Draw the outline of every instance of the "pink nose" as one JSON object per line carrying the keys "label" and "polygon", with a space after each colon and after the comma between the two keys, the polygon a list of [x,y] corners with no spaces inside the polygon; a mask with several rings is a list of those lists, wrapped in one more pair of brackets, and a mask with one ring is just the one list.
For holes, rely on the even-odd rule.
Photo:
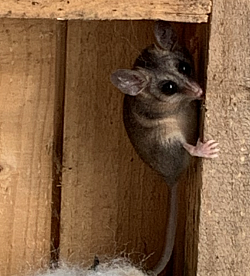
{"label": "pink nose", "polygon": [[203,90],[200,88],[202,87],[198,87],[197,92],[196,93],[198,97],[201,97],[203,94]]}
{"label": "pink nose", "polygon": [[189,84],[188,82],[189,89],[191,93],[192,95],[193,93],[193,96],[197,97],[201,97],[203,95],[203,91],[199,85],[195,82],[190,82]]}

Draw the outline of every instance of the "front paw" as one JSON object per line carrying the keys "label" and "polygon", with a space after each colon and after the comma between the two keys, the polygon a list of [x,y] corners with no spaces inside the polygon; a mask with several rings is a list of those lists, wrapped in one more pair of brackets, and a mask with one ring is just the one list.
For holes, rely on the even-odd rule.
{"label": "front paw", "polygon": [[204,143],[199,140],[201,139],[198,139],[196,146],[194,146],[186,143],[182,146],[193,156],[207,158],[214,158],[218,157],[219,148],[218,147],[219,144],[215,141],[214,140],[210,140]]}

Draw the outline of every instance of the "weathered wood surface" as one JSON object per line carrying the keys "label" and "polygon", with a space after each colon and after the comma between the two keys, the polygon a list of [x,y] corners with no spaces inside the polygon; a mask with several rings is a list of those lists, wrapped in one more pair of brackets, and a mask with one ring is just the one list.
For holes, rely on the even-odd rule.
{"label": "weathered wood surface", "polygon": [[0,55],[1,59],[0,68],[0,164],[0,242],[1,246],[0,255],[0,275],[4,276],[17,275],[24,275],[28,270],[40,267],[49,260],[50,243],[51,199],[52,157],[53,127],[54,99],[54,74],[55,24],[50,21],[1,19],[0,24]]}
{"label": "weathered wood surface", "polygon": [[187,22],[207,22],[209,13],[211,12],[212,0],[170,0],[166,1],[162,0],[155,1],[147,0],[133,1],[135,0],[125,0],[121,1],[117,0],[96,0],[92,1],[86,0],[20,0],[2,0],[0,3],[0,17],[29,18],[52,18],[75,19],[95,20],[116,19],[127,19],[131,20],[140,19],[160,19],[172,21]]}
{"label": "weathered wood surface", "polygon": [[104,257],[113,257],[125,250],[134,259],[140,260],[149,255],[158,245],[159,249],[150,259],[151,263],[156,261],[159,256],[161,248],[161,241],[164,237],[166,198],[166,187],[159,177],[141,162],[133,150],[125,132],[122,121],[122,95],[112,85],[110,81],[110,73],[118,68],[131,66],[133,61],[141,48],[153,41],[151,25],[144,22],[94,22],[70,21],[68,28],[67,67],[66,80],[65,113],[62,197],[62,206],[61,258],[72,262],[88,264],[92,263],[94,256],[98,255],[102,261]]}
{"label": "weathered wood surface", "polygon": [[219,141],[221,150],[220,157],[216,160],[204,161],[203,172],[203,185],[201,197],[200,230],[199,237],[198,276],[226,276],[249,275],[250,271],[250,234],[249,230],[250,226],[250,180],[249,176],[250,160],[250,91],[250,31],[249,27],[250,19],[250,4],[249,0],[237,1],[232,0],[226,1],[214,0],[211,24],[211,34],[210,41],[206,107],[205,134],[206,140],[211,137]]}

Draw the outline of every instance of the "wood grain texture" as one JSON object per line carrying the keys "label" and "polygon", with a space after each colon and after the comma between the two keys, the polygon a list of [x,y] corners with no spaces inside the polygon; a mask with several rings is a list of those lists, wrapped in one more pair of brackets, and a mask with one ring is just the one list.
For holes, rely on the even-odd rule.
{"label": "wood grain texture", "polygon": [[200,232],[199,237],[198,276],[216,275],[225,276],[249,275],[250,267],[250,236],[249,232],[250,224],[250,180],[249,176],[250,158],[250,124],[249,120],[250,114],[250,99],[249,95],[250,87],[249,77],[250,73],[250,31],[249,27],[250,19],[250,4],[248,0],[238,1],[222,1],[214,0],[211,24],[211,33],[209,49],[209,58],[207,92],[205,130],[205,138],[214,138],[220,143],[221,153],[217,160],[204,161],[203,168],[203,185],[201,197]]}
{"label": "wood grain texture", "polygon": [[[68,53],[66,83],[63,173],[62,200],[62,211],[61,258],[76,262],[92,263],[96,253],[102,260],[106,257],[113,257],[125,250],[134,259],[140,260],[155,250],[155,245],[159,245],[159,251],[161,242],[164,237],[166,198],[166,185],[140,161],[129,142],[122,123],[122,102],[123,96],[112,85],[109,79],[111,73],[118,68],[131,66],[140,49],[152,41],[151,25],[144,22],[92,22],[70,21],[68,29]],[[157,260],[160,252],[157,252],[149,259],[151,263]]]}
{"label": "wood grain texture", "polygon": [[48,262],[50,246],[50,217],[52,165],[53,120],[54,104],[54,70],[55,24],[51,21],[1,19],[0,24],[0,54],[1,58],[0,71],[0,164],[2,168],[0,174],[0,242],[1,246],[0,255],[0,275],[6,276],[15,275],[23,275],[31,269],[39,267]]}
{"label": "wood grain texture", "polygon": [[131,20],[142,19],[161,19],[170,21],[189,22],[207,22],[209,13],[211,12],[211,0],[172,0],[166,1],[160,0],[156,1],[146,0],[135,1],[131,0],[125,0],[121,1],[117,0],[96,0],[92,1],[84,0],[20,0],[2,0],[0,3],[0,17],[35,18],[52,18],[75,19],[95,20],[116,19],[127,19]]}
{"label": "wood grain texture", "polygon": [[54,112],[54,121],[53,144],[53,153],[52,190],[51,206],[52,210],[51,219],[51,263],[57,266],[58,263],[60,250],[59,251],[60,243],[60,223],[61,201],[61,191],[62,169],[63,141],[64,115],[64,107],[65,85],[66,59],[66,52],[67,44],[66,40],[67,34],[67,21],[56,20],[56,25],[55,66],[55,89]]}
{"label": "wood grain texture", "polygon": [[[69,21],[68,28],[65,109],[63,171],[62,180],[61,246],[61,259],[75,263],[92,264],[95,254],[102,260],[119,255],[123,252],[135,262],[141,262],[145,267],[150,268],[156,263],[160,256],[164,240],[167,217],[167,187],[160,177],[139,160],[128,139],[123,126],[122,117],[122,95],[110,82],[110,73],[119,68],[130,68],[141,50],[154,41],[153,32],[153,22],[139,21],[94,21],[90,22],[76,21]],[[197,249],[197,239],[199,188],[199,173],[195,162],[181,185],[180,200],[180,216],[174,258],[168,267],[168,272],[177,275],[183,275],[183,271],[196,271]],[[182,41],[191,49],[196,59],[196,66],[201,69],[200,79],[204,79],[204,43],[202,34],[206,31],[206,25],[176,24],[176,28]]]}

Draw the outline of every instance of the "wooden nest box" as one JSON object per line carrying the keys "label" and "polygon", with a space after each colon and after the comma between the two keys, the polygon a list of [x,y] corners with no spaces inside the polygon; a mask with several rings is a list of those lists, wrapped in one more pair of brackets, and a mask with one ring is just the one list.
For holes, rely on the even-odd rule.
{"label": "wooden nest box", "polygon": [[129,142],[122,123],[122,95],[111,84],[109,79],[110,73],[119,68],[129,68],[141,50],[154,41],[152,28],[154,21],[159,19],[173,22],[181,40],[193,54],[200,84],[206,91],[206,101],[198,130],[205,140],[212,138],[220,142],[221,153],[217,160],[194,161],[181,186],[179,223],[173,256],[166,270],[166,275],[214,276],[249,275],[250,267],[250,201],[249,176],[250,154],[250,120],[249,23],[250,1],[188,0],[137,0],[95,0],[91,1],[81,0],[2,0],[0,4],[0,226],[0,276],[22,276],[31,271],[47,266],[58,258],[71,263],[90,265],[97,254],[101,258],[118,256],[122,252],[136,263],[141,263],[148,268],[152,267],[161,255],[166,224],[167,189],[162,179],[139,159]]}

